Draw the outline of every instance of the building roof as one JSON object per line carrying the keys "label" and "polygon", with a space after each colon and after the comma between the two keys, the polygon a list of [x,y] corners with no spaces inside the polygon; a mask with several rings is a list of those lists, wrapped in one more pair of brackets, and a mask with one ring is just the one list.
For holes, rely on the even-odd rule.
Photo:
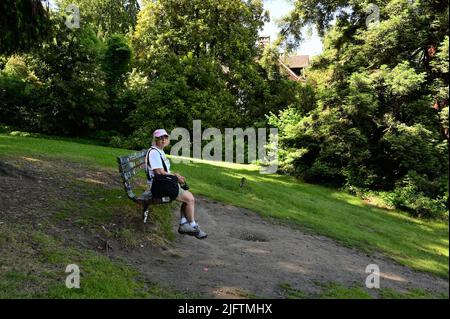
{"label": "building roof", "polygon": [[295,81],[299,81],[303,82],[306,80],[301,76],[296,75],[290,68],[283,63],[281,59],[279,59],[279,63],[284,71],[287,73],[289,79]]}
{"label": "building roof", "polygon": [[308,66],[309,64],[309,56],[307,55],[297,55],[295,56],[290,56],[287,58],[286,58],[284,63],[290,68],[304,68]]}

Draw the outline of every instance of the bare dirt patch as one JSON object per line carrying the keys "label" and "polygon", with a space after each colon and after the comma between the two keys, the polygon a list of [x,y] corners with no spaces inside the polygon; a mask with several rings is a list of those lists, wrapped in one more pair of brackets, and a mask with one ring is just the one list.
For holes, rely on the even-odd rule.
{"label": "bare dirt patch", "polygon": [[[365,287],[366,273],[366,265],[377,264],[381,272],[381,288],[389,288],[404,292],[412,288],[418,288],[437,293],[448,292],[448,281],[432,275],[414,271],[378,255],[368,255],[354,249],[344,247],[329,238],[304,233],[297,229],[273,223],[248,210],[219,203],[203,197],[197,199],[197,215],[202,227],[209,235],[208,239],[200,241],[192,237],[178,236],[175,243],[175,248],[169,252],[160,254],[148,248],[134,250],[126,255],[132,260],[139,260],[137,267],[153,279],[161,283],[169,284],[180,290],[195,291],[214,298],[235,298],[250,295],[274,298],[283,298],[279,287],[280,283],[289,283],[293,287],[307,293],[317,293],[317,282],[337,282],[346,286]],[[178,225],[174,219],[174,232]]]}

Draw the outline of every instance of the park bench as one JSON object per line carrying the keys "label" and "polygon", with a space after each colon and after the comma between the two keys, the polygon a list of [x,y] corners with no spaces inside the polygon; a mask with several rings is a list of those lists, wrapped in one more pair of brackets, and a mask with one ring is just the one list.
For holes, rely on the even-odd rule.
{"label": "park bench", "polygon": [[117,157],[117,161],[119,166],[119,170],[127,197],[141,206],[142,206],[143,218],[143,222],[146,223],[150,212],[151,212],[151,204],[163,204],[170,203],[172,200],[168,197],[153,197],[150,190],[145,190],[142,194],[138,196],[134,193],[132,183],[131,185],[131,180],[139,171],[141,168],[145,172],[145,157],[148,150],[144,150],[137,152],[127,156],[121,156]]}

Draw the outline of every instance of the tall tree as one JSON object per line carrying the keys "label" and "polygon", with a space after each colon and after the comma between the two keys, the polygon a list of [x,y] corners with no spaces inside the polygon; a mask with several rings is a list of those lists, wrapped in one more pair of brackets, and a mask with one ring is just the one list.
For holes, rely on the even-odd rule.
{"label": "tall tree", "polygon": [[[310,83],[314,85],[318,101],[315,109],[294,123],[283,126],[287,119],[283,114],[273,121],[286,129],[281,139],[283,148],[291,150],[284,155],[285,168],[314,181],[390,190],[395,189],[408,189],[405,185],[413,185],[408,196],[402,193],[404,206],[411,208],[430,204],[435,199],[448,193],[448,121],[444,120],[448,111],[448,56],[444,57],[448,49],[448,23],[449,1],[425,1],[403,0],[375,1],[338,0],[334,1],[303,0],[295,2],[295,9],[285,21],[282,33],[288,47],[294,47],[302,39],[300,29],[309,24],[315,24],[324,36],[324,51],[314,62],[309,74]],[[422,196],[428,196],[429,200],[422,200]]]}
{"label": "tall tree", "polygon": [[107,38],[105,51],[102,60],[102,68],[105,73],[106,77],[105,83],[109,101],[109,109],[107,116],[106,126],[110,129],[112,128],[117,131],[124,131],[124,121],[128,116],[129,109],[126,106],[126,101],[121,101],[120,97],[121,93],[125,88],[125,81],[130,70],[131,63],[132,51],[124,35],[115,34]]}
{"label": "tall tree", "polygon": [[202,119],[205,126],[222,128],[230,125],[237,126],[244,123],[251,124],[255,118],[250,111],[249,102],[265,84],[261,77],[257,59],[260,53],[257,43],[259,29],[264,25],[265,17],[261,1],[250,1],[232,0],[228,1],[210,0],[160,0],[147,1],[139,15],[138,23],[132,39],[136,65],[149,80],[148,89],[141,98],[136,110],[129,119],[134,126],[148,132],[151,128],[162,125],[169,127],[180,126],[189,128],[192,124],[192,119]]}
{"label": "tall tree", "polygon": [[8,54],[17,51],[25,50],[44,39],[49,34],[49,16],[47,11],[42,4],[40,0],[2,0],[0,3],[0,54]]}
{"label": "tall tree", "polygon": [[134,28],[140,8],[138,0],[55,0],[61,12],[65,12],[68,6],[72,4],[76,5],[78,7],[80,16],[80,25],[82,26],[89,25],[99,35],[111,35],[117,33],[126,34]]}
{"label": "tall tree", "polygon": [[85,136],[99,130],[103,125],[109,108],[105,86],[106,77],[101,67],[103,48],[103,43],[89,26],[78,29],[71,29],[66,27],[64,18],[56,14],[52,18],[52,41],[45,43],[29,57],[29,66],[41,83],[40,88],[35,94],[35,98],[30,106],[36,109],[36,117],[39,121],[39,130],[49,134],[77,136]]}

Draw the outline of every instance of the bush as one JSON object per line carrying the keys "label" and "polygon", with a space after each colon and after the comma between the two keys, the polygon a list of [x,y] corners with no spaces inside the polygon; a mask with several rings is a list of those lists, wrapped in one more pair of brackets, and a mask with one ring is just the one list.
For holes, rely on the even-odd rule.
{"label": "bush", "polygon": [[8,60],[0,74],[0,116],[2,123],[13,126],[20,130],[33,131],[48,134],[79,136],[86,136],[102,128],[102,124],[106,121],[109,107],[105,90],[105,76],[99,65],[101,42],[92,31],[86,28],[74,31],[68,30],[61,19],[56,16],[53,22],[54,41],[48,43],[25,55],[12,55]]}
{"label": "bush", "polygon": [[426,177],[418,175],[415,171],[410,171],[402,182],[398,184],[392,194],[392,204],[398,208],[406,211],[415,217],[432,218],[442,218],[448,215],[448,190],[446,196],[442,195],[433,199],[431,194],[438,192],[439,186],[438,182],[432,182],[426,179]]}
{"label": "bush", "polygon": [[36,107],[33,102],[40,91],[40,82],[29,68],[25,56],[13,55],[7,61],[2,71],[0,71],[0,117],[2,124],[10,125],[16,128],[26,130],[35,130],[37,125]]}

